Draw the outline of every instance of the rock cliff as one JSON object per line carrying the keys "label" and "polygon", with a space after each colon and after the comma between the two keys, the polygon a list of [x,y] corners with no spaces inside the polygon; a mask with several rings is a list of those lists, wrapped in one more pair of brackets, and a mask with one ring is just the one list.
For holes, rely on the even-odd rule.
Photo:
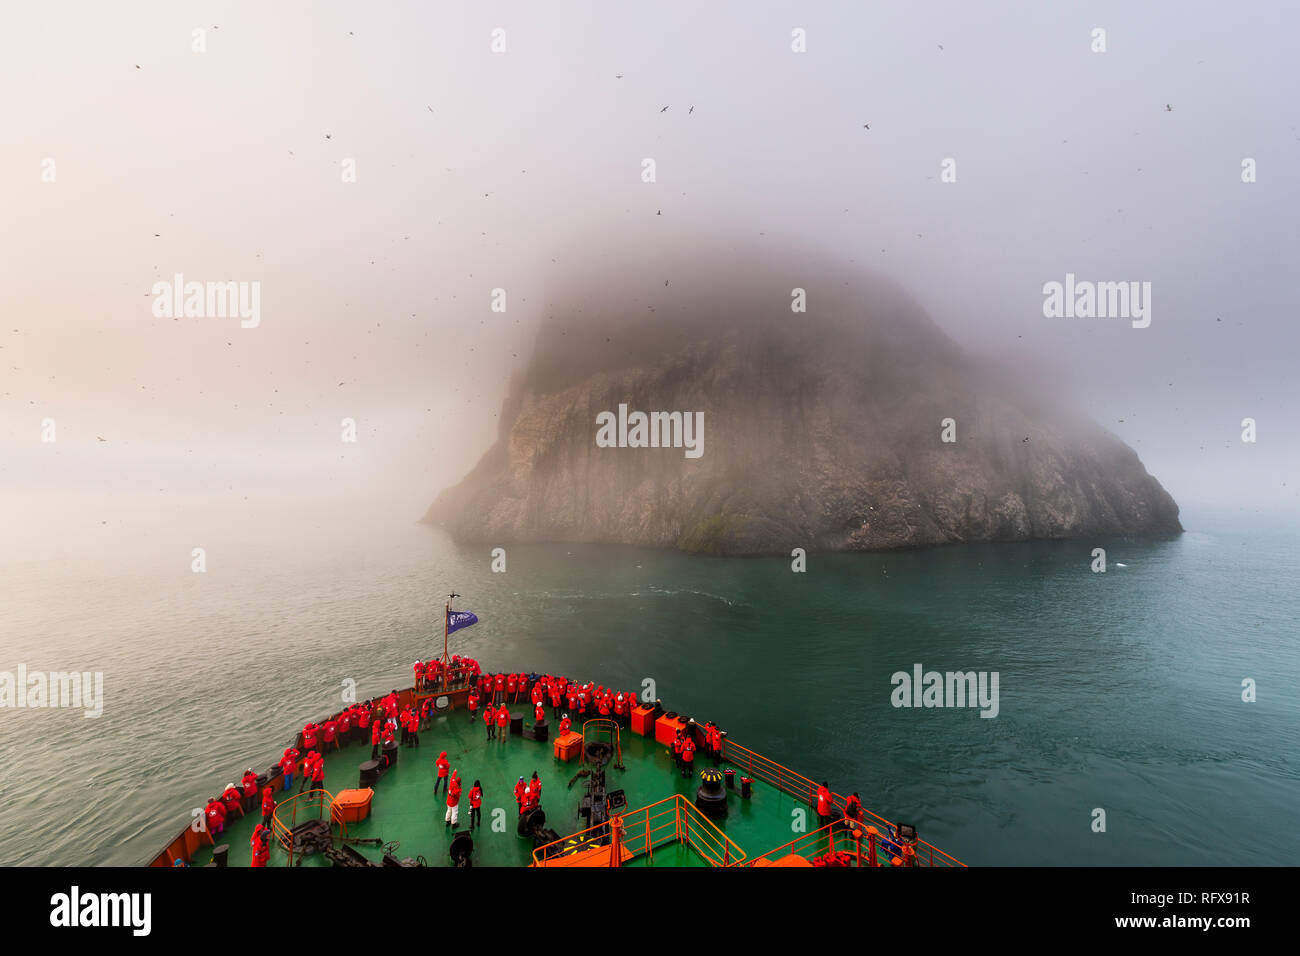
{"label": "rock cliff", "polygon": [[[440,495],[425,516],[460,540],[502,544],[517,541],[617,542],[719,554],[787,553],[796,546],[812,550],[874,550],[970,541],[1179,532],[1178,506],[1126,444],[1019,377],[967,357],[895,284],[848,268],[810,268],[770,256],[639,266],[594,283],[575,280],[553,299],[528,368],[511,383],[497,443],[463,481]],[[672,447],[598,447],[598,414],[627,410],[703,413],[702,454],[695,459]],[[791,312],[792,289],[806,291],[807,313]],[[955,441],[943,442],[944,419],[952,419]]]}

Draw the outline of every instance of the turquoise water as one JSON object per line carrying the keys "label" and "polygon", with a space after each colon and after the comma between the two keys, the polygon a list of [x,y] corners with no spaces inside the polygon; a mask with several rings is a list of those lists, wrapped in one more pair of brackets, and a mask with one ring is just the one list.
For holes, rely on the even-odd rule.
{"label": "turquoise water", "polygon": [[[189,812],[250,764],[264,770],[294,728],[334,706],[347,679],[365,696],[409,683],[410,663],[441,645],[441,600],[453,587],[482,623],[452,636],[452,645],[494,667],[559,671],[631,688],[650,678],[668,708],[720,722],[733,739],[845,792],[858,790],[868,808],[916,825],[925,839],[971,864],[1293,864],[1300,846],[1300,659],[1295,628],[1300,550],[1296,530],[1184,515],[1189,531],[1174,539],[975,545],[894,554],[809,556],[807,573],[792,574],[789,559],[715,559],[611,546],[507,547],[507,572],[491,573],[489,548],[461,548],[428,526],[214,521],[202,529],[146,518],[85,529],[77,547],[12,555],[0,561],[0,670],[102,670],[105,713],[95,720],[69,710],[0,710],[0,748],[10,769],[0,784],[0,864],[135,864],[147,860],[188,821]],[[926,670],[998,672],[999,715],[982,720],[977,709],[893,707],[891,675],[920,663]],[[190,571],[190,549],[200,539],[208,549],[207,573]],[[1091,548],[1107,548],[1109,571],[1090,573]],[[1258,702],[1241,702],[1243,677],[1258,682]],[[1092,832],[1094,807],[1106,812],[1106,832]]]}

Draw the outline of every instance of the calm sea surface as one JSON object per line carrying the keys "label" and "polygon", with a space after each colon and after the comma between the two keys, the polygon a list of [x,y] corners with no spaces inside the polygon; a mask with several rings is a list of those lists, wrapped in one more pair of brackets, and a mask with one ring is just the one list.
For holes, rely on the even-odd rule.
{"label": "calm sea surface", "polygon": [[[213,519],[204,524],[159,514],[106,522],[71,515],[66,546],[13,548],[0,559],[0,669],[103,671],[105,707],[97,720],[69,710],[1,710],[0,864],[138,864],[147,860],[187,823],[190,811],[249,765],[264,770],[295,727],[337,705],[343,680],[354,679],[363,697],[409,683],[411,662],[441,647],[441,599],[454,588],[482,623],[453,635],[453,647],[497,668],[561,672],[629,688],[651,678],[668,708],[720,722],[733,738],[845,793],[857,789],[873,811],[916,824],[924,838],[971,864],[1291,864],[1300,856],[1300,658],[1296,630],[1300,539],[1294,528],[1184,514],[1189,531],[1178,538],[980,545],[877,555],[810,555],[806,574],[792,574],[789,559],[716,559],[612,546],[518,546],[507,548],[507,573],[491,573],[489,549],[456,547],[442,532],[420,525]],[[977,709],[895,709],[891,674],[926,669],[998,672],[1000,698],[997,718],[981,719]],[[1107,548],[1108,572],[1090,573],[1091,548]],[[190,550],[206,547],[208,572],[190,571]],[[1241,701],[1244,678],[1258,682],[1258,702]],[[1094,807],[1106,812],[1106,832],[1092,832]]]}

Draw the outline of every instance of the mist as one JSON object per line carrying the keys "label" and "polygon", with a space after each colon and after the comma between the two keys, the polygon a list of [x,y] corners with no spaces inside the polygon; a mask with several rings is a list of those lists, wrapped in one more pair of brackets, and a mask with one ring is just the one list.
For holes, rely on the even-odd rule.
{"label": "mist", "polygon": [[[1022,384],[1063,398],[1129,444],[1180,504],[1300,514],[1296,480],[1297,218],[1296,10],[1276,3],[1229,11],[1206,4],[1091,4],[1087,10],[1032,4],[719,5],[659,4],[652,11],[607,4],[228,4],[141,2],[119,10],[88,2],[15,8],[0,45],[11,81],[0,91],[6,122],[3,325],[0,329],[0,488],[8,527],[48,536],[51,510],[107,521],[130,505],[270,517],[295,508],[323,520],[417,520],[437,491],[461,479],[496,438],[510,379],[529,364],[539,333],[585,296],[621,316],[642,315],[644,302],[619,299],[621,261],[632,259],[682,297],[736,261],[759,258],[789,288],[801,272],[857,268],[903,290],[959,346]],[[1151,282],[1152,324],[1139,330],[1122,318],[1045,318],[1043,287],[1070,274],[1086,280]],[[236,318],[157,317],[150,289],[180,273],[186,280],[260,282],[261,323],[244,329]],[[1258,442],[1242,443],[1242,419],[1258,422]],[[792,51],[793,30],[805,30],[806,52]],[[1243,160],[1254,160],[1257,180],[1243,183]],[[495,29],[504,30],[505,52],[491,51]],[[654,159],[655,182],[643,182],[644,159]]]}

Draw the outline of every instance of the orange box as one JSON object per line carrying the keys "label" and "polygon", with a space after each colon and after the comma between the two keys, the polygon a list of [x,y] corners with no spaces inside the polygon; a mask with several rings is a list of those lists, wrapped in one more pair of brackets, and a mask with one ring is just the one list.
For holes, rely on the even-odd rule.
{"label": "orange box", "polygon": [[556,738],[554,742],[554,752],[556,757],[566,762],[580,756],[583,738],[579,733],[571,731],[561,736]]}
{"label": "orange box", "polygon": [[671,746],[675,740],[678,729],[686,726],[686,719],[679,716],[670,717],[665,714],[655,722],[655,738],[657,742]]}
{"label": "orange box", "polygon": [[331,819],[336,822],[347,823],[359,822],[369,817],[374,790],[370,788],[342,790],[331,803]]}
{"label": "orange box", "polygon": [[643,736],[650,736],[654,734],[654,706],[638,706],[631,712],[631,728],[634,732]]}

